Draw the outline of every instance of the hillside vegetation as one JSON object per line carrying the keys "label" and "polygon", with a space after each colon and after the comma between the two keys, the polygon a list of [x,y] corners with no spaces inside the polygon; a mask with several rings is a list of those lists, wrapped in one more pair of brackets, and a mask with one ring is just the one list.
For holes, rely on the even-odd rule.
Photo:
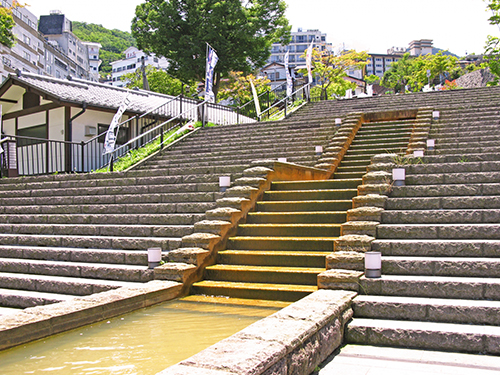
{"label": "hillside vegetation", "polygon": [[102,62],[100,69],[100,75],[104,77],[112,72],[110,62],[118,60],[123,58],[123,52],[131,46],[137,46],[136,42],[131,33],[122,31],[117,29],[110,30],[100,25],[89,23],[73,21],[73,33],[83,41],[96,42],[101,44],[102,48],[100,52],[100,58]]}

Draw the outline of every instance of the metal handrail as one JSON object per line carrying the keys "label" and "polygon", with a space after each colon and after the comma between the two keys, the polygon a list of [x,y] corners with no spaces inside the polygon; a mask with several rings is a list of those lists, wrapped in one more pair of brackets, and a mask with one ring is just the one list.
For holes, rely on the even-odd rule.
{"label": "metal handrail", "polygon": [[[311,82],[304,85],[300,88],[295,91],[290,95],[287,96],[274,104],[270,107],[263,111],[261,113],[259,117],[259,121],[261,120],[263,116],[266,112],[270,112],[270,110],[278,106],[282,103],[284,102],[285,104],[285,118],[287,115],[287,110],[288,100],[292,98],[292,102],[294,102],[294,98],[297,94],[300,91],[304,91],[305,89],[309,89],[308,101],[310,101],[310,90],[312,83],[313,82]],[[269,114],[268,115],[270,118]]]}

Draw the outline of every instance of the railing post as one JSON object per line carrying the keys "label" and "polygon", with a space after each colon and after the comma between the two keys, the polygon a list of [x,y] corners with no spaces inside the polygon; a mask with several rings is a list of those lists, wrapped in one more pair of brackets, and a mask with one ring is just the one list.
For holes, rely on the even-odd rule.
{"label": "railing post", "polygon": [[163,125],[160,131],[161,132],[160,135],[160,153],[161,155],[161,150],[163,149],[164,133],[164,128]]}
{"label": "railing post", "polygon": [[267,90],[267,109],[270,108],[270,92],[271,91]]}
{"label": "railing post", "polygon": [[112,172],[113,172],[113,169],[114,153],[111,153],[110,162],[110,167],[109,171]]}
{"label": "railing post", "polygon": [[285,104],[284,115],[286,119],[287,116],[287,107],[288,97],[286,97],[285,100]]}
{"label": "railing post", "polygon": [[240,124],[240,107],[237,107],[237,112],[236,110],[237,114],[237,124]]}
{"label": "railing post", "polygon": [[85,158],[84,155],[85,143],[83,140],[81,143],[81,173],[83,173],[85,172],[84,167],[85,163],[84,162]]}
{"label": "railing post", "polygon": [[206,111],[206,106],[207,102],[204,102],[202,106],[202,127],[205,127],[206,123],[205,113]]}
{"label": "railing post", "polygon": [[[179,100],[180,99],[179,115],[183,113],[183,94],[181,93]],[[179,119],[182,121],[182,118]]]}

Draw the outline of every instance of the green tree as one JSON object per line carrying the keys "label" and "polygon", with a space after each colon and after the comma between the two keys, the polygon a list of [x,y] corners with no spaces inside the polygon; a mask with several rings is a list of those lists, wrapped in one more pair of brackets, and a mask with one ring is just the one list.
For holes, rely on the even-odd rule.
{"label": "green tree", "polygon": [[9,48],[13,47],[16,39],[12,31],[13,27],[15,26],[15,22],[12,15],[12,9],[19,7],[23,7],[15,0],[14,0],[11,7],[0,7],[0,44],[1,44]]}
{"label": "green tree", "polygon": [[[149,85],[151,91],[161,93],[168,95],[176,96],[182,94],[189,96],[193,96],[196,92],[196,84],[192,82],[185,84],[179,80],[173,77],[165,71],[151,66],[146,66],[146,75]],[[127,82],[126,86],[131,89],[137,87],[142,88],[142,71],[140,67],[135,72],[126,74],[121,76],[121,79]]]}
{"label": "green tree", "polygon": [[[271,81],[266,77],[256,78],[253,74],[245,75],[241,72],[230,72],[228,79],[223,81],[220,86],[219,97],[221,99],[233,98],[236,105],[241,105],[246,103],[253,99],[253,94],[251,90],[250,80],[254,83],[258,95],[259,95],[271,89],[270,85]],[[270,101],[274,99],[274,97],[270,97]]]}
{"label": "green tree", "polygon": [[[340,96],[344,95],[346,90],[355,88],[356,84],[346,80],[348,70],[361,69],[367,64],[368,54],[365,52],[356,52],[355,50],[345,51],[339,55],[335,55],[327,51],[320,51],[317,47],[312,50],[312,64],[313,74],[316,78],[318,85],[312,89],[312,95],[319,91],[320,97],[324,100],[333,95]],[[307,74],[307,70],[303,69],[298,71],[303,74]]]}
{"label": "green tree", "polygon": [[[493,81],[487,84],[490,85],[498,85],[500,78],[500,38],[494,36],[488,35],[485,48],[485,59],[491,72],[495,77]],[[500,25],[500,0],[485,0],[487,3],[487,8],[492,11],[492,15],[489,19],[489,23],[493,25]]]}
{"label": "green tree", "polygon": [[206,42],[210,44],[217,52],[219,61],[215,69],[215,77],[213,91],[216,97],[222,76],[227,76],[230,71],[241,71],[246,74],[264,65],[270,54],[271,43],[279,41],[288,42],[290,27],[284,14],[286,7],[284,0],[254,0],[250,1],[236,0],[148,0],[136,7],[136,14],[132,22],[132,33],[141,49],[169,59],[169,73],[184,81],[192,80],[203,81],[205,73]]}
{"label": "green tree", "polygon": [[413,71],[414,67],[411,60],[409,53],[405,53],[398,61],[393,62],[388,70],[384,74],[381,82],[382,86],[394,89],[395,92],[404,92],[407,90],[405,88],[409,83],[412,78]]}
{"label": "green tree", "polygon": [[73,21],[73,33],[82,40],[92,42],[99,43],[103,46],[100,52],[100,57],[102,63],[99,69],[101,76],[104,78],[111,73],[111,62],[119,60],[123,58],[123,52],[128,48],[132,46],[137,46],[136,41],[130,33],[121,31],[116,29],[111,30],[99,25]]}

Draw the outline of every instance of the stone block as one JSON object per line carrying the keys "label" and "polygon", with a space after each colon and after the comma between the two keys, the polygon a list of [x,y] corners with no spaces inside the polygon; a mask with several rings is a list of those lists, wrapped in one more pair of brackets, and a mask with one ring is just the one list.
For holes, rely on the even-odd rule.
{"label": "stone block", "polygon": [[345,223],[341,227],[341,236],[350,235],[365,235],[373,237],[376,237],[377,228],[380,224],[379,222],[369,221],[350,221]]}
{"label": "stone block", "polygon": [[356,293],[359,289],[359,285],[360,279],[363,274],[363,272],[352,270],[332,269],[321,273],[318,276],[318,288],[323,289],[347,290],[356,291]]}
{"label": "stone block", "polygon": [[358,207],[360,208],[355,208],[347,211],[347,221],[372,221],[381,222],[381,215],[384,209],[376,207]]}
{"label": "stone block", "polygon": [[353,204],[353,208],[366,207],[374,207],[385,208],[388,197],[386,195],[374,194],[367,194],[365,195],[357,196],[352,198]]}
{"label": "stone block", "polygon": [[266,179],[259,177],[241,177],[234,181],[234,185],[237,186],[250,186],[256,188],[258,188],[266,182]]}
{"label": "stone block", "polygon": [[221,237],[217,235],[209,233],[194,233],[187,236],[182,237],[182,247],[197,247],[209,250],[218,242],[220,241]]}
{"label": "stone block", "polygon": [[183,283],[193,274],[196,272],[197,268],[195,265],[183,263],[167,263],[154,269],[154,276],[155,280],[165,280],[178,282]]}
{"label": "stone block", "polygon": [[374,164],[393,164],[395,159],[396,159],[400,156],[399,155],[394,153],[390,153],[392,154],[378,154],[371,157],[371,163]]}
{"label": "stone block", "polygon": [[374,172],[369,172],[362,177],[363,184],[388,184],[392,183],[392,173],[391,173],[384,171],[376,171]]}
{"label": "stone block", "polygon": [[245,177],[257,177],[266,178],[268,174],[268,173],[273,171],[273,169],[268,168],[260,166],[250,168],[246,169],[242,172]]}
{"label": "stone block", "polygon": [[384,195],[388,195],[392,192],[393,186],[390,184],[367,184],[365,185],[359,185],[358,188],[358,196],[366,195],[371,194]]}
{"label": "stone block", "polygon": [[215,220],[204,220],[198,222],[194,224],[194,228],[195,232],[202,233],[210,233],[215,234],[221,236],[225,234],[229,229],[232,225],[232,223],[227,221]]}
{"label": "stone block", "polygon": [[256,196],[256,195],[259,191],[259,189],[249,186],[236,186],[231,188],[227,189],[226,194],[227,197],[237,197],[251,199]]}
{"label": "stone block", "polygon": [[326,266],[327,270],[336,269],[364,271],[364,254],[359,252],[353,251],[340,251],[338,252],[334,252],[326,256]]}
{"label": "stone block", "polygon": [[241,215],[241,210],[236,209],[231,207],[220,207],[215,209],[207,211],[206,214],[207,219],[212,220],[217,220],[226,221],[234,223],[237,218]]}
{"label": "stone block", "polygon": [[167,258],[169,262],[180,263],[192,264],[193,265],[198,266],[202,265],[204,261],[210,254],[208,250],[196,247],[191,248],[182,248],[175,250],[169,251]]}
{"label": "stone block", "polygon": [[228,207],[236,209],[241,211],[243,206],[250,204],[251,201],[248,199],[240,197],[229,197],[227,198],[222,198],[217,200],[216,203],[218,207]]}
{"label": "stone block", "polygon": [[337,252],[343,251],[364,253],[371,250],[371,246],[375,238],[370,236],[364,235],[344,235],[334,240],[334,251]]}
{"label": "stone block", "polygon": [[367,166],[367,172],[382,171],[384,171],[390,173],[392,177],[392,170],[394,168],[395,164],[391,162],[392,163],[375,163],[371,162],[373,163]]}

